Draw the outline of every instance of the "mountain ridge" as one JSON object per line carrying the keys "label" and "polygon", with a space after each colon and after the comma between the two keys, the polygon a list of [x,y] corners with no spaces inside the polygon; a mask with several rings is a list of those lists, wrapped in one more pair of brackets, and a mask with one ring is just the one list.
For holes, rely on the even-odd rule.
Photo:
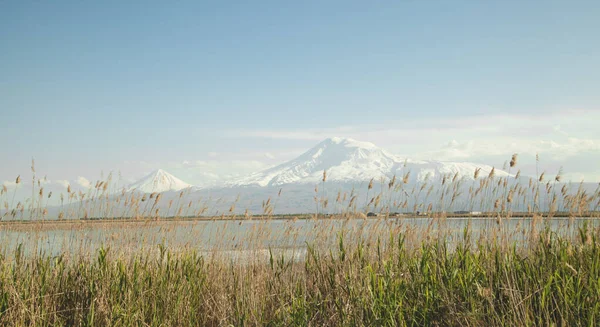
{"label": "mountain ridge", "polygon": [[301,185],[320,184],[323,179],[323,172],[327,171],[327,182],[349,184],[361,182],[367,182],[373,179],[377,181],[382,177],[389,180],[394,176],[405,179],[407,183],[421,182],[455,176],[473,180],[475,171],[479,169],[482,176],[490,173],[493,168],[497,177],[509,176],[509,173],[488,165],[466,162],[451,162],[431,160],[412,160],[395,155],[369,142],[358,141],[350,138],[331,137],[324,140],[297,157],[273,167],[230,181],[209,187],[199,187],[185,182],[162,169],[153,172],[127,187],[127,192],[136,190],[147,193],[175,191],[190,188],[194,191],[205,189],[248,187],[279,187],[287,185]]}
{"label": "mountain ridge", "polygon": [[398,176],[403,176],[410,171],[407,177],[412,182],[440,178],[444,176],[457,174],[462,178],[474,179],[473,176],[476,169],[481,169],[481,174],[488,174],[494,168],[496,176],[508,176],[508,173],[488,165],[465,162],[448,162],[432,160],[413,160],[399,157],[369,142],[363,142],[348,138],[333,137],[326,139],[296,158],[276,166],[225,184],[230,187],[245,186],[280,186],[288,184],[312,184],[321,182],[323,177],[323,171],[327,171],[327,180],[338,182],[351,182],[368,181],[374,178]]}

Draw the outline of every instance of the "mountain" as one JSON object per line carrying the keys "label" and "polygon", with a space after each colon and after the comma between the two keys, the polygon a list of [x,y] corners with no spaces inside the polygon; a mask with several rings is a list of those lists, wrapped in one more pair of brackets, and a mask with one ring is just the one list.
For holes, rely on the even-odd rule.
{"label": "mountain", "polygon": [[[290,184],[316,184],[321,182],[323,177],[323,171],[327,171],[327,182],[351,183],[366,181],[373,179],[377,180],[381,177],[392,178],[393,174],[400,178],[411,172],[408,176],[409,182],[419,182],[428,179],[440,179],[444,176],[453,177],[456,173],[461,178],[472,179],[476,169],[481,169],[481,176],[487,175],[492,170],[491,166],[479,164],[462,162],[448,162],[429,160],[411,160],[398,157],[368,142],[362,142],[347,138],[339,138],[335,137],[326,139],[295,159],[274,167],[248,176],[228,184],[232,187],[247,186],[280,186]],[[508,176],[507,172],[495,169],[496,176]]]}
{"label": "mountain", "polygon": [[179,179],[167,172],[161,169],[158,169],[134,183],[129,185],[127,188],[127,191],[132,191],[137,190],[146,193],[160,192],[177,191],[191,187],[191,185]]}
{"label": "mountain", "polygon": [[[226,184],[220,183],[209,187],[197,188],[184,182],[163,170],[158,170],[129,186],[125,190],[148,193],[165,192],[157,206],[163,214],[173,214],[175,209],[169,211],[172,201],[179,198],[179,191],[186,188],[183,215],[244,215],[247,209],[249,214],[262,214],[269,210],[277,214],[313,213],[317,210],[323,213],[333,213],[348,209],[352,198],[357,199],[354,203],[357,210],[381,210],[382,206],[375,208],[370,202],[378,193],[388,191],[388,183],[379,183],[381,176],[388,181],[396,175],[398,189],[392,190],[393,200],[386,196],[391,211],[408,212],[424,209],[414,207],[415,203],[424,205],[433,204],[432,210],[444,211],[465,210],[490,211],[500,196],[482,192],[473,200],[469,187],[478,187],[479,182],[473,183],[475,170],[480,169],[478,181],[484,181],[493,167],[476,163],[404,159],[367,142],[362,142],[347,138],[328,138],[293,160]],[[559,195],[565,185],[571,193],[576,193],[580,187],[589,194],[596,194],[598,183],[574,184],[554,184],[554,189]],[[128,217],[142,208],[132,210],[125,200],[111,207],[110,216]],[[512,208],[517,211],[527,211],[527,204],[531,202],[532,193],[527,192],[528,202],[515,201]],[[539,203],[546,211],[552,195],[541,191]],[[442,187],[440,180],[444,177],[452,179],[456,175],[460,182],[445,185],[453,185],[452,189]],[[518,183],[528,189],[529,177],[523,177],[519,180],[510,179],[511,187]],[[49,216],[57,217],[63,207],[58,205],[49,209]],[[316,206],[316,198],[327,199],[328,206],[324,208]],[[495,168],[495,177],[507,177],[509,173]],[[327,171],[327,182],[322,186],[323,171]],[[426,184],[432,187],[432,191],[420,192]],[[370,179],[375,179],[374,188],[367,188]],[[85,214],[83,209],[75,213],[76,218]],[[0,208],[0,217],[9,212]],[[400,184],[406,177],[408,186]],[[78,208],[87,208],[84,201]],[[496,188],[492,182],[488,188]],[[562,206],[559,197],[558,209]],[[116,199],[121,195],[113,194]]]}

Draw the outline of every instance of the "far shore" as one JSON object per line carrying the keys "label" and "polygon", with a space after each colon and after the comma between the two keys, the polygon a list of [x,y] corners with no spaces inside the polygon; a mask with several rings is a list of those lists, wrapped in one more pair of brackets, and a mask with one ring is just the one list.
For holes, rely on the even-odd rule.
{"label": "far shore", "polygon": [[[223,216],[178,217],[140,218],[124,218],[120,217],[110,218],[69,219],[65,220],[52,219],[40,220],[6,220],[0,221],[0,229],[11,230],[65,229],[92,228],[100,228],[123,224],[123,226],[133,227],[143,225],[159,225],[172,223],[185,222],[230,221],[235,221],[241,223],[245,221],[259,221],[278,220],[283,221],[317,219],[321,220],[338,219],[415,219],[423,218],[460,219],[474,218],[479,219],[500,219],[533,218],[534,214],[524,212],[506,213],[491,213],[442,213],[420,214],[411,213],[401,214],[377,214],[369,213],[368,215],[363,213],[338,215],[326,215],[302,214],[266,215],[245,216],[243,215]],[[543,212],[535,215],[543,219],[581,218],[592,219],[600,218],[600,212],[592,212],[577,214],[566,212],[557,212],[553,213]]]}

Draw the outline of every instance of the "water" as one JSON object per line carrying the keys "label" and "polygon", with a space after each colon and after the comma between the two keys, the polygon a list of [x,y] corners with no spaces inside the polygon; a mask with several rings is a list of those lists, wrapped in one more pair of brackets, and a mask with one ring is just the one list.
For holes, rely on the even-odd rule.
{"label": "water", "polygon": [[346,244],[359,239],[368,242],[389,239],[391,234],[404,233],[409,240],[417,241],[440,234],[446,235],[446,241],[451,243],[463,238],[463,230],[468,226],[473,240],[484,234],[499,233],[507,239],[518,243],[523,242],[529,237],[533,227],[538,231],[546,227],[563,236],[572,236],[577,235],[579,227],[586,223],[591,227],[600,227],[600,219],[586,218],[569,219],[565,218],[543,219],[534,224],[532,218],[516,218],[504,220],[499,226],[494,219],[478,218],[448,218],[443,220],[427,218],[393,218],[388,219],[373,219],[283,220],[235,220],[193,221],[131,222],[111,223],[82,223],[71,225],[48,225],[43,227],[27,225],[15,226],[5,225],[0,228],[0,251],[9,256],[20,243],[25,254],[42,254],[54,256],[63,253],[78,255],[93,253],[103,246],[118,252],[157,251],[159,243],[174,251],[181,249],[193,249],[206,254],[220,253],[232,257],[255,255],[269,255],[269,249],[274,249],[289,256],[301,258],[305,255],[307,243],[333,247],[339,240],[338,235],[343,234]]}

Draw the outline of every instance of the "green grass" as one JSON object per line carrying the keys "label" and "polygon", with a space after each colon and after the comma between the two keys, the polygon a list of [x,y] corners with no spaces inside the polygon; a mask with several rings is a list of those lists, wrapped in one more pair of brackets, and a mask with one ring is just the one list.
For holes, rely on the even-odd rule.
{"label": "green grass", "polygon": [[515,245],[489,237],[474,242],[466,229],[461,240],[450,247],[443,236],[417,242],[407,242],[403,233],[390,232],[389,238],[372,241],[349,242],[339,233],[336,249],[309,244],[306,259],[293,261],[272,251],[269,260],[236,261],[223,256],[207,258],[191,250],[173,251],[161,246],[154,250],[123,255],[102,247],[92,256],[25,256],[21,247],[0,258],[0,326],[228,326],[427,326],[548,326],[596,326],[600,320],[600,264],[599,231],[583,227],[575,237],[565,238],[548,231],[530,237],[528,244]]}
{"label": "green grass", "polygon": [[[14,203],[16,190],[0,189],[1,219],[35,224],[1,223],[0,230],[6,237],[0,241],[0,326],[416,326],[600,326],[600,230],[575,224],[576,217],[597,217],[600,204],[600,187],[591,193],[580,185],[560,184],[560,173],[548,182],[542,174],[525,182],[514,177],[479,176],[475,170],[473,182],[467,185],[456,175],[410,185],[406,183],[411,172],[381,182],[381,187],[365,186],[366,193],[337,191],[336,198],[328,198],[325,172],[321,189],[315,188],[315,214],[302,217],[322,221],[306,232],[293,215],[279,236],[268,226],[281,192],[263,202],[261,213],[236,208],[237,198],[220,219],[242,219],[219,225],[205,240],[201,236],[205,226],[177,225],[186,217],[207,217],[221,201],[187,199],[190,191],[183,191],[174,199],[162,199],[161,194],[120,193],[110,177],[85,191],[61,193],[58,217],[49,217],[47,208],[51,193],[45,194],[32,164],[32,197],[28,201]],[[446,221],[450,211],[475,208],[484,212],[483,228],[456,233]],[[410,213],[418,211],[434,218],[420,227],[386,219],[392,212]],[[269,258],[264,258],[265,243],[289,247],[297,254],[296,238],[304,236],[311,240],[303,257],[297,258],[280,249],[269,249]],[[349,220],[366,219],[368,211],[382,214],[367,227],[344,227]],[[255,216],[266,219],[249,227],[243,238],[234,228]],[[86,219],[115,217],[106,231]],[[565,216],[566,227],[550,229],[549,217]],[[206,240],[214,248],[197,253]],[[225,251],[232,250],[254,255],[239,257]],[[171,248],[152,245],[177,240]],[[456,203],[465,190],[469,203]],[[46,254],[43,249],[60,249],[58,255]],[[49,218],[66,221],[54,224],[42,223]],[[61,239],[59,229],[73,232]],[[517,216],[533,216],[513,223]],[[147,233],[135,234],[137,226]],[[176,234],[184,226],[190,227],[185,232]],[[514,155],[510,167],[517,163]]]}

